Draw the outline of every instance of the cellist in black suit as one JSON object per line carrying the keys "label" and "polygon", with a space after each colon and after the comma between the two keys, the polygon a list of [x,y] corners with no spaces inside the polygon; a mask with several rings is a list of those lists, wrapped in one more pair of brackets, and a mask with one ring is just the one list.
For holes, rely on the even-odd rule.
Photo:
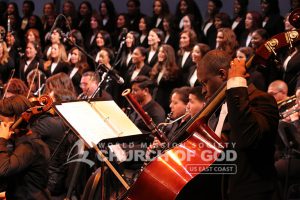
{"label": "cellist in black suit", "polygon": [[224,190],[227,194],[229,200],[238,200],[242,199],[253,200],[271,200],[276,184],[276,175],[274,165],[274,159],[275,141],[279,118],[277,104],[274,98],[270,95],[255,88],[253,84],[247,84],[246,76],[245,61],[236,59],[230,62],[231,58],[224,51],[218,50],[212,50],[204,56],[198,65],[198,78],[203,84],[203,89],[206,99],[209,99],[220,87],[227,79],[225,104],[223,104],[215,131],[216,134],[220,136],[227,119],[230,126],[230,130],[228,135],[229,149],[236,151],[236,157],[233,162],[237,167],[236,173],[228,175],[227,188]]}

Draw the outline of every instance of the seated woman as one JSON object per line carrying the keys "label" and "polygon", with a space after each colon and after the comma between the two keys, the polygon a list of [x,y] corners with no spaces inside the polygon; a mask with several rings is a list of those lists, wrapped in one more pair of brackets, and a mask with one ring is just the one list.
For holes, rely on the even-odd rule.
{"label": "seated woman", "polygon": [[72,96],[76,96],[77,95],[75,89],[75,88],[71,80],[67,74],[63,73],[60,73],[56,74],[51,77],[50,77],[46,80],[44,94],[46,94],[48,95],[55,90],[61,90],[65,89],[70,91],[71,93],[72,91]]}

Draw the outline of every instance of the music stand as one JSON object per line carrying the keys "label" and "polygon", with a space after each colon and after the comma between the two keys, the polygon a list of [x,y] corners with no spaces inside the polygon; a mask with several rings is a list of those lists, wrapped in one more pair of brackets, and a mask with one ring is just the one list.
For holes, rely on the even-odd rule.
{"label": "music stand", "polygon": [[125,114],[117,105],[114,101],[93,101],[89,102],[83,101],[76,101],[72,102],[67,102],[54,105],[54,109],[58,114],[73,131],[76,135],[84,141],[85,145],[89,148],[94,148],[97,153],[102,159],[127,190],[129,189],[129,185],[127,183],[106,157],[101,151],[97,145],[100,142],[107,140],[117,143],[121,140],[127,139],[134,140],[142,136],[142,133]]}

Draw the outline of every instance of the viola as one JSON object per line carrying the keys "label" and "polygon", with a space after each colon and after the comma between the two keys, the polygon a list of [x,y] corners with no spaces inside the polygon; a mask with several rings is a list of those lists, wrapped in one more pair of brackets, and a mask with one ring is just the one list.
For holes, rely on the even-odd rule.
{"label": "viola", "polygon": [[[181,195],[187,185],[195,180],[194,178],[201,175],[201,180],[198,184],[196,189],[199,194],[199,199],[221,199],[221,196],[216,196],[221,194],[220,187],[220,180],[214,176],[205,176],[204,171],[209,167],[215,163],[216,159],[222,152],[224,147],[224,143],[208,126],[208,120],[211,115],[221,104],[225,98],[226,82],[223,85],[208,102],[205,107],[190,120],[185,125],[176,137],[172,138],[171,143],[176,141],[183,134],[188,134],[187,138],[176,146],[168,149],[161,155],[157,157],[153,160],[145,167],[136,181],[126,193],[122,199],[138,200],[142,199],[144,200],[159,199],[164,200],[185,199]],[[277,50],[289,46],[291,49],[295,43],[299,41],[299,29],[278,34],[266,41],[263,45],[259,47],[254,56],[248,61],[247,66],[254,64],[258,64],[270,62],[272,58],[276,58]],[[300,28],[300,8],[291,13],[290,19],[295,27]],[[209,151],[216,156],[212,159],[202,159],[204,151]],[[182,157],[185,155],[193,155],[188,159]]]}

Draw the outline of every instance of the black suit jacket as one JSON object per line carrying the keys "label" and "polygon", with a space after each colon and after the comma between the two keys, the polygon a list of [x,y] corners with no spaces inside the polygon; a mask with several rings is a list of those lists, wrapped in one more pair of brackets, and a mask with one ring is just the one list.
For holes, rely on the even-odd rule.
{"label": "black suit jacket", "polygon": [[[216,45],[216,42],[217,30],[214,25],[213,23],[208,29],[207,32],[206,36],[203,32],[204,38],[204,40],[206,44],[208,44],[211,49],[215,49]],[[205,27],[205,25],[209,22],[206,22],[203,27]]]}
{"label": "black suit jacket", "polygon": [[185,83],[188,81],[188,77],[190,72],[195,64],[192,60],[192,52],[190,52],[190,53],[183,65],[182,64],[182,60],[183,56],[180,56],[178,59],[177,63],[179,68],[181,68],[181,72],[182,82]]}
{"label": "black suit jacket", "polygon": [[[169,106],[170,102],[169,102],[171,91],[175,88],[182,86],[182,82],[180,81],[179,77],[168,79],[168,80],[163,77],[162,78],[157,86],[154,90],[153,95],[153,97],[157,103],[158,102],[168,114],[170,112],[170,108]],[[157,77],[152,81],[155,81],[157,84]]]}
{"label": "black suit jacket", "polygon": [[58,73],[62,72],[68,74],[69,70],[69,64],[65,62],[58,62],[57,66],[56,67],[52,73],[51,72],[51,64],[50,67],[48,67],[45,71],[46,76],[49,77]]}
{"label": "black suit jacket", "polygon": [[11,75],[12,70],[16,67],[15,66],[14,61],[10,58],[9,58],[7,63],[3,64],[0,64],[0,83],[3,82],[1,83],[6,83],[9,79]]}
{"label": "black suit jacket", "polygon": [[[144,111],[148,113],[148,114],[152,119],[155,124],[158,124],[164,121],[165,117],[165,112],[163,108],[156,102],[153,100],[151,100],[151,101],[142,107]],[[138,115],[136,112],[134,112],[130,114],[129,117],[138,128],[144,133],[150,133],[150,131],[143,121]]]}
{"label": "black suit jacket", "polygon": [[282,79],[287,83],[288,87],[288,94],[291,95],[295,94],[295,92],[297,81],[298,76],[300,76],[300,71],[299,67],[300,63],[300,52],[298,52],[291,58],[287,65],[286,69],[283,73]]}
{"label": "black suit jacket", "polygon": [[84,46],[85,44],[85,49],[89,50],[89,51],[97,49],[95,50],[99,50],[98,49],[97,45],[96,42],[97,33],[95,36],[92,42],[91,43],[91,38],[92,38],[94,34],[92,30],[90,33],[88,33],[85,39]]}
{"label": "black suit jacket", "polygon": [[[0,138],[0,147],[1,151],[0,158],[0,170],[1,178],[5,177],[7,179],[6,183],[8,184],[6,191],[6,199],[32,199],[47,200],[51,198],[49,192],[47,188],[48,174],[48,164],[50,156],[49,148],[40,138],[36,133],[33,133],[28,135],[23,135],[22,137],[18,137],[13,141]],[[8,148],[9,145],[12,148]]]}
{"label": "black suit jacket", "polygon": [[279,33],[284,32],[285,27],[284,26],[284,18],[278,14],[273,14],[266,17],[270,17],[263,28],[268,32],[269,36],[270,37],[271,37]]}
{"label": "black suit jacket", "polygon": [[[240,46],[242,47],[246,47],[247,45],[246,45],[248,34],[249,36],[249,32],[250,31],[246,30],[240,34],[240,36],[239,41],[238,41]],[[248,47],[251,46],[251,42],[248,44]]]}
{"label": "black suit jacket", "polygon": [[158,17],[156,16],[152,16],[151,21],[151,28],[157,28],[163,30],[163,17],[162,19],[158,25],[157,27],[156,24]]}
{"label": "black suit jacket", "polygon": [[[245,18],[244,16],[241,20],[233,30],[235,32],[237,40],[240,41],[241,35],[245,30]],[[234,18],[233,23],[235,20]]]}
{"label": "black suit jacket", "polygon": [[[132,65],[128,70],[124,77],[124,84],[125,88],[123,89],[130,88],[131,84],[130,85],[131,79],[131,77],[135,69],[135,65]],[[138,72],[138,76],[143,75],[147,76],[148,78],[149,76],[149,72],[151,71],[151,67],[147,66],[149,65],[144,65],[141,69],[139,73]]]}
{"label": "black suit jacket", "polygon": [[157,62],[158,60],[158,50],[156,51],[154,55],[150,61],[149,63],[148,60],[150,49],[148,49],[147,55],[145,60],[145,64],[151,67],[152,69],[153,67]]}
{"label": "black suit jacket", "polygon": [[139,46],[141,46],[145,48],[148,48],[149,47],[148,42],[148,34],[141,43],[140,40],[141,35],[138,40],[139,42]]}
{"label": "black suit jacket", "polygon": [[[82,92],[82,88],[81,90],[80,85],[82,74],[77,71],[72,77],[71,79],[75,88],[77,95],[81,93]],[[70,76],[71,71],[70,69],[68,76],[69,74]]]}
{"label": "black suit jacket", "polygon": [[173,47],[174,51],[177,52],[179,48],[179,37],[178,33],[174,31],[174,32],[171,33],[169,38],[168,39],[165,43],[168,44]]}
{"label": "black suit jacket", "polygon": [[134,31],[139,32],[139,22],[142,17],[146,15],[145,14],[138,12],[140,13],[136,13],[135,15],[128,15],[127,13],[128,20],[129,22],[128,27],[129,31]]}
{"label": "black suit jacket", "polygon": [[[190,78],[191,80],[192,76],[197,69],[197,67],[198,66],[194,65],[190,67],[188,71],[188,74],[186,82],[184,84],[188,86],[192,86],[190,83]],[[198,86],[200,86],[201,85],[199,81],[198,82],[198,78],[194,83],[193,87]]]}
{"label": "black suit jacket", "polygon": [[236,145],[230,149],[235,151],[237,155],[236,160],[232,163],[237,165],[237,173],[229,176],[229,199],[251,199],[252,197],[256,199],[271,199],[273,191],[275,188],[275,173],[274,162],[275,138],[277,134],[278,122],[279,118],[277,104],[274,98],[268,94],[258,90],[251,84],[248,88],[243,87],[233,88],[226,91],[226,98],[228,109],[228,119],[231,129],[229,137],[230,142]]}
{"label": "black suit jacket", "polygon": [[25,67],[26,61],[25,59],[21,59],[20,61],[19,68],[19,78],[25,82],[27,81],[27,76],[32,70],[36,69],[38,63],[39,66],[38,67],[39,70],[43,71],[43,60],[34,59],[29,65],[26,70],[27,71],[24,71]]}
{"label": "black suit jacket", "polygon": [[116,27],[115,25],[116,19],[115,17],[111,18],[108,18],[108,20],[106,24],[104,25],[103,21],[101,24],[101,25],[102,29],[101,27],[102,30],[106,30],[107,32],[112,33],[115,31]]}

